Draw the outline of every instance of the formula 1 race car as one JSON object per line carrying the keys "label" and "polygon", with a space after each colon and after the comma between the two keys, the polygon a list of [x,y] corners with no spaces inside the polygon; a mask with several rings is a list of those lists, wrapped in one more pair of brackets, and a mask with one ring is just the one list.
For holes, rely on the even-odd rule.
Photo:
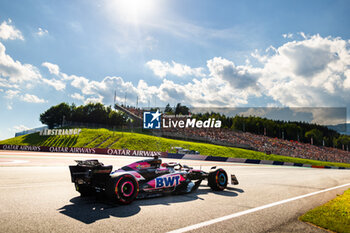
{"label": "formula 1 race car", "polygon": [[[227,173],[222,169],[214,167],[208,172],[194,169],[176,162],[164,163],[157,156],[152,159],[147,159],[130,164],[112,172],[112,166],[105,166],[97,160],[76,160],[77,165],[73,166],[69,166],[71,175],[71,179],[74,184],[77,191],[83,196],[93,195],[99,193],[103,193],[114,201],[124,204],[129,204],[135,199],[154,195],[190,193],[196,190],[204,179],[208,180],[208,185],[212,190],[221,191],[227,187],[228,181]],[[239,183],[235,175],[231,175],[231,183],[235,185]]]}

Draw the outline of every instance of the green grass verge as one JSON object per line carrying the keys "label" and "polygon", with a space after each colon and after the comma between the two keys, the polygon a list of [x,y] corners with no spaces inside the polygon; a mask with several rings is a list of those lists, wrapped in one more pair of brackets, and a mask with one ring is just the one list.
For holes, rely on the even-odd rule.
{"label": "green grass verge", "polygon": [[328,229],[332,231],[346,233],[344,232],[350,233],[350,189],[346,191],[345,190],[344,194],[339,196],[325,204],[310,211],[303,215],[299,218],[301,221],[308,222],[323,228]]}
{"label": "green grass verge", "polygon": [[23,145],[70,147],[94,147],[98,145],[99,148],[105,148],[109,145],[109,148],[118,149],[126,148],[132,150],[139,150],[162,151],[175,152],[171,147],[181,147],[192,150],[198,151],[203,155],[254,159],[279,161],[283,162],[300,163],[309,164],[319,166],[331,166],[350,167],[350,164],[326,162],[296,158],[272,154],[267,156],[265,153],[237,148],[221,146],[205,143],[192,142],[165,138],[136,133],[126,132],[115,132],[105,129],[83,129],[79,136],[41,136],[37,133],[17,137],[1,141],[0,144]]}

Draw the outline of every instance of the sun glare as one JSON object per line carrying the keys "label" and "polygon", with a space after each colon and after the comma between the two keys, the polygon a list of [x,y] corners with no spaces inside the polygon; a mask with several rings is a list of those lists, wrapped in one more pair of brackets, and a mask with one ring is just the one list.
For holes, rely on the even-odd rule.
{"label": "sun glare", "polygon": [[115,5],[113,7],[116,11],[115,13],[124,21],[137,24],[144,20],[146,20],[150,18],[154,12],[155,4],[154,0],[116,0],[113,5]]}

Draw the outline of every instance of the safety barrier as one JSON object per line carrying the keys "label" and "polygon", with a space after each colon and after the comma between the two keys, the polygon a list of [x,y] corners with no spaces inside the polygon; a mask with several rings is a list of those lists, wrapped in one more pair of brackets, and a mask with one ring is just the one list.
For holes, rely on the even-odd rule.
{"label": "safety barrier", "polygon": [[17,145],[0,145],[0,150],[10,150],[27,151],[48,152],[71,153],[99,154],[113,155],[124,156],[132,156],[151,157],[158,156],[164,158],[178,159],[199,160],[206,161],[227,162],[238,163],[257,164],[274,165],[285,166],[304,167],[313,168],[336,169],[350,169],[345,167],[325,166],[319,166],[307,164],[286,162],[254,159],[234,158],[214,156],[210,156],[191,154],[179,154],[164,152],[155,151],[133,150],[124,149],[90,148],[62,147],[35,146]]}

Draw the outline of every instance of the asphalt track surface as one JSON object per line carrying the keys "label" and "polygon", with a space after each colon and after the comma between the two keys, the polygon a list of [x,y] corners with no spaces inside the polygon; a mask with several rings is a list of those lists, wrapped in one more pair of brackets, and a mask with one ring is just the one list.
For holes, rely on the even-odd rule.
{"label": "asphalt track surface", "polygon": [[[109,202],[103,199],[80,197],[70,180],[68,165],[74,164],[74,159],[86,159],[97,158],[105,164],[111,164],[116,168],[141,159],[140,157],[132,157],[51,153],[7,151],[0,151],[0,232],[167,232],[172,231],[183,232],[187,230],[191,232],[327,232],[323,230],[297,220],[303,213],[332,199],[350,187],[350,170],[316,169],[309,168],[257,165],[181,160],[181,163],[207,170],[212,166],[220,166],[230,173],[236,174],[240,184],[235,186],[229,185],[228,189],[222,192],[212,192],[204,180],[196,192],[185,195],[167,196],[137,200],[128,206],[120,206]],[[325,189],[345,185],[331,190]],[[299,196],[319,192],[310,196]],[[220,217],[224,217],[224,221],[218,221]],[[295,200],[287,200],[295,197],[300,197]]]}

